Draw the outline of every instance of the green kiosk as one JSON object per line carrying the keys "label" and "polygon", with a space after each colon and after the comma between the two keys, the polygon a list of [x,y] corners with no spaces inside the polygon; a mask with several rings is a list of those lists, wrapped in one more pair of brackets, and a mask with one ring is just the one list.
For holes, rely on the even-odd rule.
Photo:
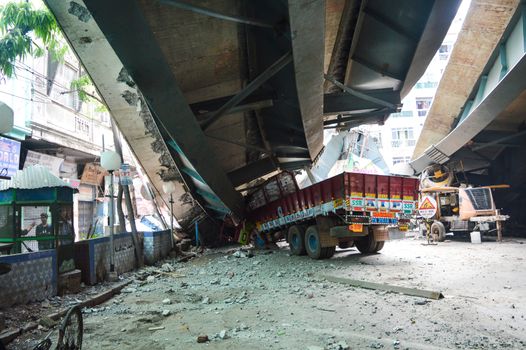
{"label": "green kiosk", "polygon": [[50,173],[46,168],[39,166],[34,166],[19,171],[9,180],[0,180],[0,254],[8,254],[27,253],[51,249],[56,249],[57,253],[58,273],[64,273],[75,269],[74,256],[73,202],[73,195],[76,190],[59,178]]}

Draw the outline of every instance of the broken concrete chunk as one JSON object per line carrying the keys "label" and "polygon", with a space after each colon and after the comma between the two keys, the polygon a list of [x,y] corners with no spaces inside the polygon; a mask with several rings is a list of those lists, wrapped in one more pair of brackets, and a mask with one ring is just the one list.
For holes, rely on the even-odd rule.
{"label": "broken concrete chunk", "polygon": [[199,335],[197,338],[197,343],[204,343],[209,341],[209,339],[207,335]]}
{"label": "broken concrete chunk", "polygon": [[165,309],[162,311],[162,315],[165,317],[169,316],[171,313],[171,311],[167,309]]}
{"label": "broken concrete chunk", "polygon": [[172,272],[176,269],[171,265],[172,264],[166,263],[162,265],[161,268],[164,272]]}
{"label": "broken concrete chunk", "polygon": [[167,298],[163,300],[162,303],[166,305],[168,305],[172,303],[171,299]]}
{"label": "broken concrete chunk", "polygon": [[151,275],[147,277],[146,281],[149,283],[153,283],[155,280],[155,276]]}
{"label": "broken concrete chunk", "polygon": [[219,338],[222,339],[227,339],[228,337],[227,332],[226,330],[222,330],[219,334]]}

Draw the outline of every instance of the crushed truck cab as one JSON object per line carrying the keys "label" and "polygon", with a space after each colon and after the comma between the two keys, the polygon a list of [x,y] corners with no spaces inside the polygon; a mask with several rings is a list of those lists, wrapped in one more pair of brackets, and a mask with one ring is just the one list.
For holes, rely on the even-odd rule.
{"label": "crushed truck cab", "polygon": [[415,212],[417,201],[419,184],[417,179],[408,177],[376,175],[345,172],[300,190],[293,175],[288,172],[283,172],[266,181],[248,197],[249,217],[260,234],[269,234],[280,231],[284,233],[293,254],[298,255],[306,254],[315,259],[329,258],[334,254],[336,246],[345,247],[355,246],[362,254],[374,253],[382,249],[385,241],[391,239],[388,227],[407,226],[410,218]]}

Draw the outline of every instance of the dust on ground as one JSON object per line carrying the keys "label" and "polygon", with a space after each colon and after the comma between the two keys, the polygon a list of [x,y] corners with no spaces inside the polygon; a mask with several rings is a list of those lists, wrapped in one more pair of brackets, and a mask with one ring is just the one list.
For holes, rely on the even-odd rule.
{"label": "dust on ground", "polygon": [[[97,307],[84,310],[84,349],[312,349],[481,349],[526,349],[526,273],[525,240],[509,240],[502,243],[488,242],[479,245],[455,241],[427,247],[422,240],[388,241],[380,254],[362,256],[354,249],[338,251],[332,259],[316,261],[304,256],[290,256],[286,247],[271,251],[254,251],[254,257],[242,252],[232,253],[225,249],[212,251],[187,263],[177,263],[173,260],[165,260],[156,267],[148,267],[128,276],[134,281],[119,295]],[[433,300],[352,287],[323,280],[325,274],[408,287],[442,291],[445,299]],[[45,332],[38,330],[12,343],[10,349],[29,349]],[[208,336],[209,342],[197,343],[198,336]]]}

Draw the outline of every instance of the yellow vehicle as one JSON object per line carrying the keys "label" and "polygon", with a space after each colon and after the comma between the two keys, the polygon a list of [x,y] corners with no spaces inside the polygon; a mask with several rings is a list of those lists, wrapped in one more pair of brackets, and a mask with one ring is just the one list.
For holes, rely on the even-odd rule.
{"label": "yellow vehicle", "polygon": [[497,238],[500,242],[502,236],[502,222],[508,220],[509,216],[500,214],[494,203],[492,190],[499,188],[509,188],[509,185],[497,185],[477,187],[471,187],[463,185],[457,187],[451,186],[453,175],[445,166],[433,166],[423,172],[420,181],[420,197],[431,196],[436,204],[436,213],[428,220],[432,220],[430,233],[434,241],[444,241],[447,232],[466,232],[479,231],[483,234],[497,230]]}

